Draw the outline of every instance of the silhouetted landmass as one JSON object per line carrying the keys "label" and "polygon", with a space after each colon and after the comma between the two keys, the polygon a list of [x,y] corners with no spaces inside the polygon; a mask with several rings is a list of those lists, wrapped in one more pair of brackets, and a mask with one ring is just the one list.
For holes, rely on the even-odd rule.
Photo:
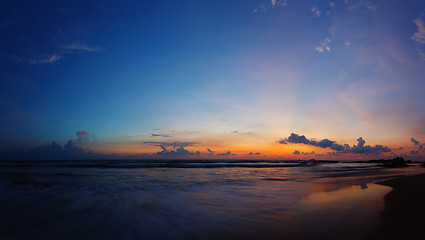
{"label": "silhouetted landmass", "polygon": [[406,160],[402,157],[395,157],[397,158],[389,159],[380,159],[376,160],[360,161],[355,163],[379,163],[379,164],[375,166],[390,168],[395,168],[406,167],[410,166],[407,164],[412,162],[410,160]]}
{"label": "silhouetted landmass", "polygon": [[380,166],[390,168],[408,167],[407,163],[410,163],[410,161],[405,161],[403,157],[396,157],[396,158],[389,160],[377,166]]}

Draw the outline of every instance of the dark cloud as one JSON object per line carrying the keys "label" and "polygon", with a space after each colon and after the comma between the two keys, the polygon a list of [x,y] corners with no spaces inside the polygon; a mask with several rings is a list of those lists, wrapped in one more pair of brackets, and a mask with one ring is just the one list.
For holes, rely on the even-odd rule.
{"label": "dark cloud", "polygon": [[413,138],[411,138],[411,141],[416,145],[421,145],[419,144],[421,143]]}
{"label": "dark cloud", "polygon": [[315,153],[315,151],[311,151],[313,152],[303,152],[300,154],[307,155],[314,155]]}
{"label": "dark cloud", "polygon": [[69,140],[63,147],[55,141],[53,141],[44,145],[37,146],[27,149],[19,149],[5,154],[1,159],[14,160],[70,160],[103,158],[107,158],[107,155],[96,154],[86,149],[77,146],[76,140]]}
{"label": "dark cloud", "polygon": [[167,138],[172,136],[160,134],[151,134],[152,137],[164,137]]}
{"label": "dark cloud", "polygon": [[414,155],[415,155],[419,154],[419,150],[411,150],[409,153],[409,154]]}
{"label": "dark cloud", "polygon": [[157,156],[170,157],[186,156],[193,155],[200,155],[199,151],[198,151],[194,153],[189,151],[185,149],[185,147],[192,146],[196,145],[198,143],[192,142],[145,142],[143,143],[148,144],[159,147],[163,150],[156,153]]}
{"label": "dark cloud", "polygon": [[299,155],[300,153],[300,151],[296,150],[292,153],[295,155]]}
{"label": "dark cloud", "polygon": [[415,146],[418,146],[418,149],[416,150],[411,150],[409,153],[412,155],[416,155],[423,151],[425,151],[424,145],[425,145],[425,144],[421,144],[421,143],[413,138],[411,138],[411,142],[414,143]]}
{"label": "dark cloud", "polygon": [[228,151],[224,153],[217,154],[217,156],[230,156],[235,155],[237,154],[232,154],[231,151]]}
{"label": "dark cloud", "polygon": [[291,133],[291,134],[288,138],[284,139],[283,139],[279,141],[281,144],[294,143],[310,144],[310,140],[309,140],[303,135],[301,136],[297,134],[293,133]]}
{"label": "dark cloud", "polygon": [[327,139],[324,139],[320,141],[315,144],[317,146],[323,148],[331,147],[335,142]]}
{"label": "dark cloud", "polygon": [[92,143],[93,142],[91,138],[90,133],[86,130],[79,130],[76,132],[77,138],[77,142],[76,144],[81,147],[86,146],[84,147],[89,147],[88,145]]}
{"label": "dark cloud", "polygon": [[199,155],[199,151],[198,151],[195,153],[189,151],[184,148],[185,147],[168,148],[165,146],[160,146],[162,149],[162,151],[158,151],[156,154],[157,156],[172,157],[184,156],[195,155]]}
{"label": "dark cloud", "polygon": [[250,155],[259,155],[262,153],[258,152],[253,153],[255,152],[251,152],[247,154]]}
{"label": "dark cloud", "polygon": [[358,143],[359,144],[351,146],[347,144],[338,144],[334,141],[327,139],[325,139],[318,141],[314,139],[308,139],[303,135],[299,135],[294,133],[290,133],[292,134],[287,138],[280,140],[279,143],[284,144],[290,144],[288,143],[311,145],[317,147],[324,148],[328,148],[332,149],[336,153],[349,153],[369,155],[370,154],[376,155],[385,152],[391,152],[391,149],[385,146],[381,145],[369,146],[371,145],[365,145],[365,140],[361,137],[357,139]]}
{"label": "dark cloud", "polygon": [[86,130],[78,130],[76,133],[77,136],[80,137],[88,136],[89,134],[90,133]]}
{"label": "dark cloud", "polygon": [[207,148],[208,153],[209,151],[208,155],[210,156],[214,156],[214,151],[213,151],[209,148]]}

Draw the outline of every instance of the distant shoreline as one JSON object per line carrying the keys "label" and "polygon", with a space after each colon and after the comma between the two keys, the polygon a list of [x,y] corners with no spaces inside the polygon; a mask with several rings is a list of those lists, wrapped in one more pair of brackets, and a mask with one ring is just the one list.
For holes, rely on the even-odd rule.
{"label": "distant shoreline", "polygon": [[363,239],[425,239],[425,174],[418,174],[420,175],[406,176],[378,182],[376,183],[378,184],[391,187],[394,189],[384,197],[385,203],[384,208],[380,215],[380,222],[376,229]]}

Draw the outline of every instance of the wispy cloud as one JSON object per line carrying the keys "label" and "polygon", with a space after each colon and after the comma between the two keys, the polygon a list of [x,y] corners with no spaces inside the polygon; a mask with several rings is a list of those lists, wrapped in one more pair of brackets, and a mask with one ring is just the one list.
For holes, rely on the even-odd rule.
{"label": "wispy cloud", "polygon": [[172,147],[174,148],[185,147],[197,145],[199,143],[193,142],[162,142],[160,141],[156,142],[150,141],[148,141],[143,143],[147,144],[160,147],[161,146]]}
{"label": "wispy cloud", "polygon": [[168,138],[172,136],[161,134],[151,134],[152,137],[161,137]]}
{"label": "wispy cloud", "polygon": [[[425,43],[425,23],[424,14],[421,14],[421,16],[413,20],[413,21],[416,25],[418,29],[418,31],[414,33],[411,37],[411,39],[421,45],[424,45]],[[417,49],[419,58],[425,61],[425,51],[422,47]]]}
{"label": "wispy cloud", "polygon": [[17,62],[20,63],[25,63],[34,65],[39,64],[53,63],[58,61],[63,57],[59,54],[43,55],[35,57],[26,57],[18,56],[14,54],[15,55],[11,55],[11,58]]}
{"label": "wispy cloud", "polygon": [[326,38],[325,40],[318,45],[316,46],[315,50],[320,53],[325,53],[330,51],[331,50],[330,43],[331,42],[330,38]]}
{"label": "wispy cloud", "polygon": [[62,46],[62,49],[70,50],[75,51],[81,51],[92,52],[101,51],[101,48],[97,47],[92,47],[87,45],[74,43],[72,44],[70,44]]}
{"label": "wispy cloud", "polygon": [[411,38],[413,40],[421,44],[425,44],[425,21],[423,18],[419,17],[413,20],[413,21],[416,25],[418,27],[418,31],[413,34]]}
{"label": "wispy cloud", "polygon": [[64,56],[76,53],[83,52],[97,52],[102,50],[98,47],[91,47],[87,45],[81,44],[70,44],[57,48],[51,50],[52,54],[41,54],[37,56],[25,56],[14,54],[13,53],[10,57],[14,60],[19,63],[25,63],[34,65],[41,64],[46,64],[58,62],[60,59],[64,58]]}
{"label": "wispy cloud", "polygon": [[347,9],[350,10],[357,10],[363,8],[365,8],[369,10],[376,10],[377,8],[376,4],[373,3],[369,1],[365,0],[345,0],[345,4],[347,4]]}
{"label": "wispy cloud", "polygon": [[268,9],[264,6],[266,5],[261,4],[259,5],[255,8],[254,8],[253,12],[255,13],[260,12],[264,12]]}
{"label": "wispy cloud", "polygon": [[260,12],[266,12],[268,9],[276,7],[284,7],[288,5],[288,1],[286,0],[271,0],[269,4],[262,4],[256,5],[258,6],[254,8],[253,12],[257,13]]}
{"label": "wispy cloud", "polygon": [[288,1],[286,0],[271,0],[272,6],[286,6],[288,5]]}
{"label": "wispy cloud", "polygon": [[322,13],[322,11],[317,8],[319,7],[315,6],[312,6],[311,9],[311,11],[314,17],[320,17]]}

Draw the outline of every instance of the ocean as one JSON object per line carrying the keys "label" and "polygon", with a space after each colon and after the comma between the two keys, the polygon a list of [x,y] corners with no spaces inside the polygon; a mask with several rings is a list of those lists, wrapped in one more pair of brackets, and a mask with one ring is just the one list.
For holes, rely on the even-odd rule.
{"label": "ocean", "polygon": [[415,165],[407,168],[387,169],[368,163],[312,161],[194,160],[114,160],[100,161],[0,161],[0,239],[360,239],[375,228],[384,205],[383,197],[392,189],[374,183],[398,176],[425,172],[423,168]]}

